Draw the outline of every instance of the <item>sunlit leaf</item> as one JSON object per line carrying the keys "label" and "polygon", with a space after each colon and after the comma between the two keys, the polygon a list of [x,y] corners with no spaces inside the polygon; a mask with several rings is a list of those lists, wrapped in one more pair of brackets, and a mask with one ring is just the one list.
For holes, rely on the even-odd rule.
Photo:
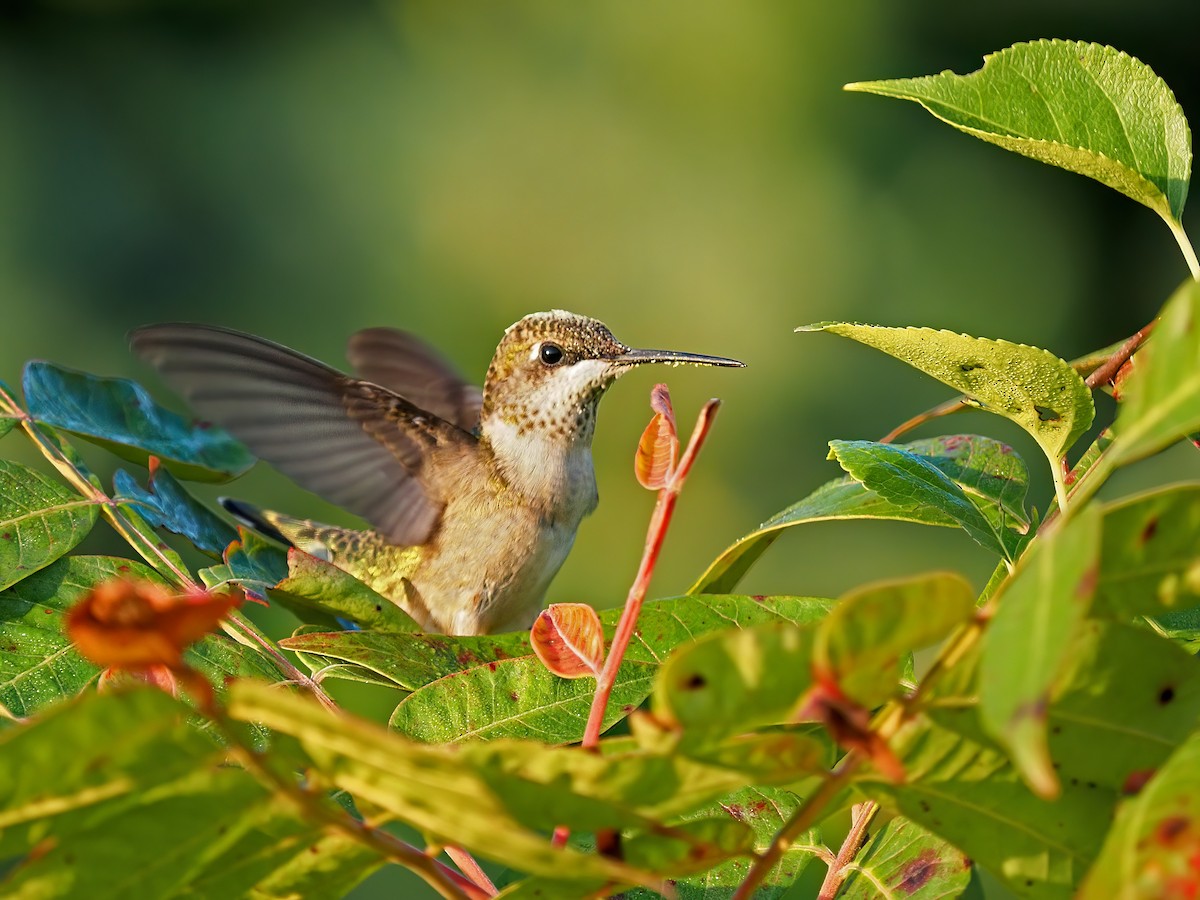
{"label": "sunlit leaf", "polygon": [[[313,700],[252,681],[237,682],[230,691],[229,713],[237,719],[259,722],[278,732],[294,737],[311,760],[312,771],[340,788],[434,837],[534,874],[608,878],[629,883],[644,883],[651,879],[621,863],[596,854],[588,855],[552,845],[548,837],[525,826],[496,794],[494,780],[485,781],[454,749],[414,743],[365,721],[348,716],[332,716]],[[592,820],[601,815],[597,801],[559,808]]]}
{"label": "sunlit leaf", "polygon": [[843,693],[866,707],[876,707],[898,690],[902,663],[907,654],[940,640],[971,616],[975,609],[974,591],[961,576],[949,573],[935,573],[901,580],[868,585],[850,592],[839,600],[829,615],[817,625],[813,653],[813,667],[819,677],[833,681]]}
{"label": "sunlit leaf", "polygon": [[881,896],[912,898],[916,900],[936,900],[959,897],[966,888],[971,876],[971,860],[955,847],[924,830],[913,822],[903,818],[894,818],[875,832],[854,859],[841,889],[837,895],[840,900],[875,900]]}
{"label": "sunlit leaf", "polygon": [[1102,786],[1066,781],[1056,802],[1045,801],[1031,793],[1004,754],[987,743],[977,742],[923,719],[903,731],[893,746],[901,757],[908,779],[902,784],[892,783],[865,769],[856,786],[870,797],[953,844],[1006,883],[1019,896],[1042,900],[1068,900],[1099,850],[1109,824],[1116,799],[1115,792]]}
{"label": "sunlit leaf", "polygon": [[666,386],[658,383],[652,393],[652,404],[655,414],[640,438],[635,457],[635,474],[640,484],[650,490],[658,490],[668,483],[677,463],[679,444],[674,416]]}
{"label": "sunlit leaf", "polygon": [[143,387],[130,380],[96,376],[36,360],[26,365],[23,384],[28,411],[39,421],[79,435],[106,448],[120,457],[145,465],[150,455],[156,456],[179,477],[199,481],[224,481],[248,469],[256,461],[241,444],[210,423],[188,421],[156,404]]}
{"label": "sunlit leaf", "polygon": [[1189,279],[1172,297],[1161,312],[1153,333],[1138,356],[1139,365],[1125,383],[1116,421],[1113,427],[1116,437],[1108,451],[1111,465],[1122,465],[1147,456],[1200,429],[1200,283]]}
{"label": "sunlit leaf", "polygon": [[1099,508],[1089,505],[1069,521],[1040,538],[1020,562],[1014,574],[996,598],[997,608],[984,637],[980,674],[980,712],[985,728],[1012,753],[1014,761],[1035,792],[1052,798],[1060,788],[1046,746],[1046,720],[1051,691],[1067,655],[1067,650],[1087,614],[1098,578],[1101,521]]}
{"label": "sunlit leaf", "polygon": [[1071,445],[1087,430],[1095,414],[1090,390],[1071,366],[1053,354],[1039,348],[925,328],[889,327],[830,322],[804,326],[797,331],[826,331],[847,337],[892,355],[964,394],[973,405],[1011,420],[1030,433],[1055,465]]}
{"label": "sunlit leaf", "polygon": [[[767,520],[760,527],[728,548],[688,591],[692,593],[723,593],[731,590],[783,530],[803,523],[843,519],[870,519],[895,520],[957,528],[959,522],[932,506],[896,505],[848,476],[828,482],[804,499]],[[1028,474],[1023,459],[1003,443],[975,435],[951,435],[896,445],[900,449],[925,459],[958,485],[990,522],[1024,531],[1030,522],[1023,504],[1028,485]]]}
{"label": "sunlit leaf", "polygon": [[97,515],[97,506],[60,482],[19,464],[0,459],[0,589],[10,586],[56,560],[77,545],[91,530]]}
{"label": "sunlit leaf", "polygon": [[811,664],[814,629],[785,623],[713,633],[679,649],[664,665],[654,685],[653,711],[658,720],[680,731],[683,743],[696,747],[761,726],[793,721],[812,682]]}
{"label": "sunlit leaf", "polygon": [[968,134],[1029,157],[1091,177],[1156,211],[1167,223],[1179,223],[1190,179],[1191,145],[1189,126],[1171,90],[1148,66],[1120,51],[1093,43],[1043,40],[1014,46],[985,57],[982,69],[963,77],[950,72],[919,78],[849,84],[846,88],[916,101],[939,119]]}
{"label": "sunlit leaf", "polygon": [[1100,574],[1094,608],[1096,612],[1129,619],[1139,615],[1169,612],[1200,604],[1200,484],[1169,486],[1111,504],[1104,511]]}
{"label": "sunlit leaf", "polygon": [[[352,620],[364,628],[380,632],[417,632],[421,627],[398,606],[337,566],[295,548],[289,548],[286,558],[286,572],[269,593],[272,599],[285,601],[289,607],[310,607],[320,612]],[[274,555],[266,554],[265,558],[271,560],[272,572],[277,571]]]}
{"label": "sunlit leaf", "polygon": [[1082,900],[1139,900],[1151,897],[1186,897],[1194,892],[1197,881],[1196,861],[1200,852],[1200,823],[1196,811],[1196,802],[1200,794],[1200,735],[1193,735],[1180,748],[1135,794],[1118,808],[1116,819],[1100,854],[1079,895]]}

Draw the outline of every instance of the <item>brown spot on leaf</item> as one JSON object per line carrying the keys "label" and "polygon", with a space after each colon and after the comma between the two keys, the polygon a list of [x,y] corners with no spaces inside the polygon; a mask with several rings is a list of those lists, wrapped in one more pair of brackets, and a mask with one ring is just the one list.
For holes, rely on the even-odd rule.
{"label": "brown spot on leaf", "polygon": [[901,879],[896,887],[898,891],[907,894],[914,894],[923,887],[936,875],[940,865],[940,861],[935,851],[931,849],[926,849],[917,857],[909,861],[900,871]]}
{"label": "brown spot on leaf", "polygon": [[1158,524],[1158,518],[1154,517],[1149,520],[1143,528],[1140,536],[1140,540],[1142,544],[1149,542],[1154,536],[1157,530]]}
{"label": "brown spot on leaf", "polygon": [[1126,796],[1130,796],[1138,794],[1154,774],[1156,770],[1152,768],[1131,771],[1126,777],[1121,788],[1121,793]]}
{"label": "brown spot on leaf", "polygon": [[513,702],[517,702],[519,700],[519,696],[518,692],[514,691],[509,691],[509,697]]}
{"label": "brown spot on leaf", "polygon": [[681,684],[681,687],[686,690],[697,690],[706,686],[707,682],[703,675],[698,673],[694,673]]}
{"label": "brown spot on leaf", "polygon": [[1166,685],[1160,691],[1158,697],[1159,704],[1164,706],[1172,702],[1175,696],[1175,688],[1171,685]]}
{"label": "brown spot on leaf", "polygon": [[478,661],[475,653],[468,650],[460,650],[455,657],[457,663],[461,666],[468,666],[476,664]]}
{"label": "brown spot on leaf", "polygon": [[1085,572],[1076,586],[1075,594],[1077,599],[1085,600],[1091,597],[1095,590],[1098,579],[1098,566],[1093,565]]}
{"label": "brown spot on leaf", "polygon": [[497,663],[494,661],[488,663],[489,671],[495,672],[497,669]]}
{"label": "brown spot on leaf", "polygon": [[0,536],[1,537],[5,540],[12,540],[12,536],[10,532],[4,532],[2,536]]}
{"label": "brown spot on leaf", "polygon": [[1160,844],[1169,845],[1186,832],[1190,824],[1190,820],[1184,816],[1171,816],[1161,821],[1156,827],[1154,833],[1155,838]]}

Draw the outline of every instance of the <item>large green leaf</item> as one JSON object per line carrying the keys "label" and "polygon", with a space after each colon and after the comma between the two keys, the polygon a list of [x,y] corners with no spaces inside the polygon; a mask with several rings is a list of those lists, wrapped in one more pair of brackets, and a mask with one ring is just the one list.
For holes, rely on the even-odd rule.
{"label": "large green leaf", "polygon": [[1010,560],[1016,559],[1025,536],[1006,525],[1004,517],[993,507],[989,516],[955,481],[926,459],[893,445],[864,441],[835,441],[830,442],[830,454],[852,477],[896,507],[927,510],[959,525],[980,545]]}
{"label": "large green leaf", "polygon": [[66,554],[90,532],[97,515],[97,505],[59,482],[36,471],[7,460],[0,460],[0,589],[7,588]]}
{"label": "large green leaf", "polygon": [[[595,689],[595,680],[588,678],[569,680],[552,675],[535,656],[527,656],[479,665],[444,677],[405,697],[394,710],[389,725],[412,739],[433,743],[455,742],[471,739],[509,737],[532,737],[551,743],[578,741],[582,737]],[[604,722],[605,729],[627,715],[649,695],[657,666],[646,662],[626,661],[619,669]]]}
{"label": "large green leaf", "polygon": [[1108,451],[1109,465],[1118,466],[1145,457],[1200,429],[1200,283],[1189,279],[1168,301],[1144,349],[1135,356],[1137,364],[1124,385],[1121,404],[1113,427],[1116,437]]}
{"label": "large green leaf", "polygon": [[988,744],[977,742],[923,718],[907,727],[891,745],[902,760],[907,776],[903,785],[889,782],[873,770],[864,769],[856,785],[867,795],[953,844],[1004,881],[1018,896],[1046,900],[1068,900],[1097,853],[1109,824],[1116,799],[1115,791],[1093,784],[1065,782],[1060,797],[1054,802],[1042,800],[1030,792],[1003,753]]}
{"label": "large green leaf", "polygon": [[1094,611],[1127,619],[1140,615],[1155,615],[1188,608],[1200,602],[1200,483],[1167,487],[1111,504],[1104,511],[1101,565]]}
{"label": "large green leaf", "polygon": [[1091,177],[1154,210],[1174,228],[1181,218],[1190,179],[1191,139],[1187,121],[1171,90],[1147,65],[1112,48],[1091,43],[1043,40],[1019,44],[985,57],[983,68],[964,77],[950,72],[928,77],[849,84],[846,88],[916,101],[939,119],[968,134],[1028,157]]}
{"label": "large green leaf", "polygon": [[949,573],[935,573],[866,586],[846,594],[817,626],[813,654],[814,669],[824,677],[834,681],[842,692],[867,708],[879,705],[897,691],[901,677],[903,660],[912,652],[940,640],[975,612],[974,591],[962,577]]}
{"label": "large green leaf", "polygon": [[1196,814],[1196,805],[1200,795],[1200,735],[1193,735],[1136,794],[1122,804],[1103,848],[1079,895],[1082,900],[1141,900],[1145,898],[1189,897],[1195,891],[1197,854],[1200,844],[1200,826]]}
{"label": "large green leaf", "polygon": [[256,461],[243,446],[226,433],[207,422],[190,422],[156,404],[144,388],[131,380],[96,376],[35,360],[25,367],[23,386],[29,411],[37,420],[84,437],[123,458],[145,464],[149,456],[156,456],[181,479],[204,481],[224,481],[248,469]]}
{"label": "large green leaf", "polygon": [[[808,522],[847,519],[897,520],[956,528],[959,522],[934,507],[910,504],[896,505],[848,476],[828,482],[804,499],[777,514],[724,551],[690,589],[688,593],[721,593],[730,591],[784,529]],[[1023,532],[1030,521],[1023,505],[1028,485],[1028,473],[1023,459],[1001,442],[975,435],[948,435],[895,446],[930,463],[953,481],[969,496],[985,517],[1003,526],[1012,526]]]}
{"label": "large green leaf", "polygon": [[1032,788],[1043,796],[1054,797],[1059,785],[1048,754],[1046,739],[1046,719],[1050,694],[1072,641],[1089,609],[1097,578],[1101,520],[1099,508],[1089,505],[1062,526],[1041,537],[1029,551],[995,600],[997,608],[985,634],[980,669],[980,712],[984,727],[1011,752],[1015,763]]}
{"label": "large green leaf", "polygon": [[796,331],[825,331],[847,337],[894,356],[964,394],[973,405],[1014,421],[1034,438],[1054,465],[1089,427],[1095,414],[1091,394],[1084,381],[1069,364],[1048,351],[1025,345],[924,328],[888,327],[832,322],[799,327]]}
{"label": "large green leaf", "polygon": [[141,488],[130,474],[120,469],[114,473],[114,499],[130,502],[152,525],[186,537],[199,550],[220,559],[228,545],[239,537],[235,529],[189,494],[186,490],[167,470],[159,469],[145,489]]}
{"label": "large green leaf", "polygon": [[[520,818],[527,810],[510,808],[496,789],[500,776],[492,768],[486,778],[455,748],[419,744],[351,716],[334,716],[309,698],[278,690],[254,681],[240,681],[231,686],[229,714],[240,720],[257,722],[296,739],[309,758],[310,772],[430,835],[533,874],[609,879],[631,884],[653,881],[626,865],[597,854],[585,854],[553,845],[547,836],[534,831]],[[614,825],[637,816],[614,806],[606,807],[596,798],[581,798],[579,803],[560,802],[557,811],[562,824],[572,827],[604,821]],[[508,752],[520,754],[521,745],[513,745]]]}
{"label": "large green leaf", "polygon": [[970,880],[972,861],[956,848],[904,818],[894,818],[874,833],[849,866],[850,872],[837,896],[841,900],[876,900],[880,897],[902,897],[917,900],[937,900],[961,896]]}

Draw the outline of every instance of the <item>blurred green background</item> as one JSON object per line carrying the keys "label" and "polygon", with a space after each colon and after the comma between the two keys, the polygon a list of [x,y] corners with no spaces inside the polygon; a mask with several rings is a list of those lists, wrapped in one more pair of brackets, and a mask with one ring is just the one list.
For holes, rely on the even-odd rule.
{"label": "blurred green background", "polygon": [[[257,332],[340,366],[346,337],[363,326],[389,324],[422,333],[478,378],[505,326],[530,311],[560,307],[602,318],[625,343],[735,356],[749,363],[744,371],[643,370],[618,383],[605,402],[595,446],[601,504],[551,591],[551,600],[619,604],[634,573],[653,497],[633,481],[632,458],[656,377],[669,381],[682,429],[709,395],[726,403],[685,493],[652,592],[680,593],[723,547],[840,471],[824,458],[829,438],[873,438],[949,394],[890,358],[824,334],[793,335],[794,325],[829,319],[935,326],[1044,346],[1068,358],[1121,338],[1146,322],[1187,271],[1167,229],[1148,211],[1090,181],[1016,157],[951,131],[913,105],[840,91],[848,81],[978,69],[983,55],[1020,40],[1057,36],[1113,44],[1155,67],[1195,119],[1200,111],[1194,44],[1200,13],[1195,3],[892,3],[864,0],[833,4],[661,0],[655,3],[457,2],[8,2],[0,7],[0,375],[17,385],[23,361],[37,356],[98,373],[136,376],[165,397],[160,384],[126,352],[125,332],[144,322],[195,319]],[[991,561],[960,532],[874,524],[830,524],[799,529],[780,540],[744,584],[748,591],[834,595],[867,579],[954,565],[982,585]],[[297,514],[349,521],[262,466],[225,492]],[[1036,447],[1008,423],[972,413],[917,431],[972,430],[1011,441],[1036,470],[1032,501],[1043,509],[1052,493]],[[1196,452],[1182,446],[1120,477],[1114,491],[1196,475]],[[8,439],[5,456],[33,459],[17,438]],[[89,549],[120,549],[98,532]]]}

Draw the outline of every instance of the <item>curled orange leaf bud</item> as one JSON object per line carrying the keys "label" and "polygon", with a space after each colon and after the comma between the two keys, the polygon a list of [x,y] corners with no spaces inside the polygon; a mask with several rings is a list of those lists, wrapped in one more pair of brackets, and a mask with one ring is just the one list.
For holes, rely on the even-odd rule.
{"label": "curled orange leaf bud", "polygon": [[99,665],[120,670],[142,672],[161,665],[173,670],[183,666],[182,651],[213,629],[244,597],[237,588],[225,594],[198,590],[180,595],[148,580],[116,579],[98,584],[70,610],[66,618],[66,632],[82,654]]}
{"label": "curled orange leaf bud", "polygon": [[673,411],[668,390],[665,384],[657,384],[651,393],[651,406],[656,412],[640,439],[635,458],[635,474],[640,484],[650,490],[659,490],[669,483],[675,471],[679,450],[679,443]]}
{"label": "curled orange leaf bud", "polygon": [[531,629],[531,646],[548,670],[561,677],[570,679],[598,675],[603,665],[604,651],[603,631],[598,615],[590,605],[578,603],[552,604],[539,615]]}

